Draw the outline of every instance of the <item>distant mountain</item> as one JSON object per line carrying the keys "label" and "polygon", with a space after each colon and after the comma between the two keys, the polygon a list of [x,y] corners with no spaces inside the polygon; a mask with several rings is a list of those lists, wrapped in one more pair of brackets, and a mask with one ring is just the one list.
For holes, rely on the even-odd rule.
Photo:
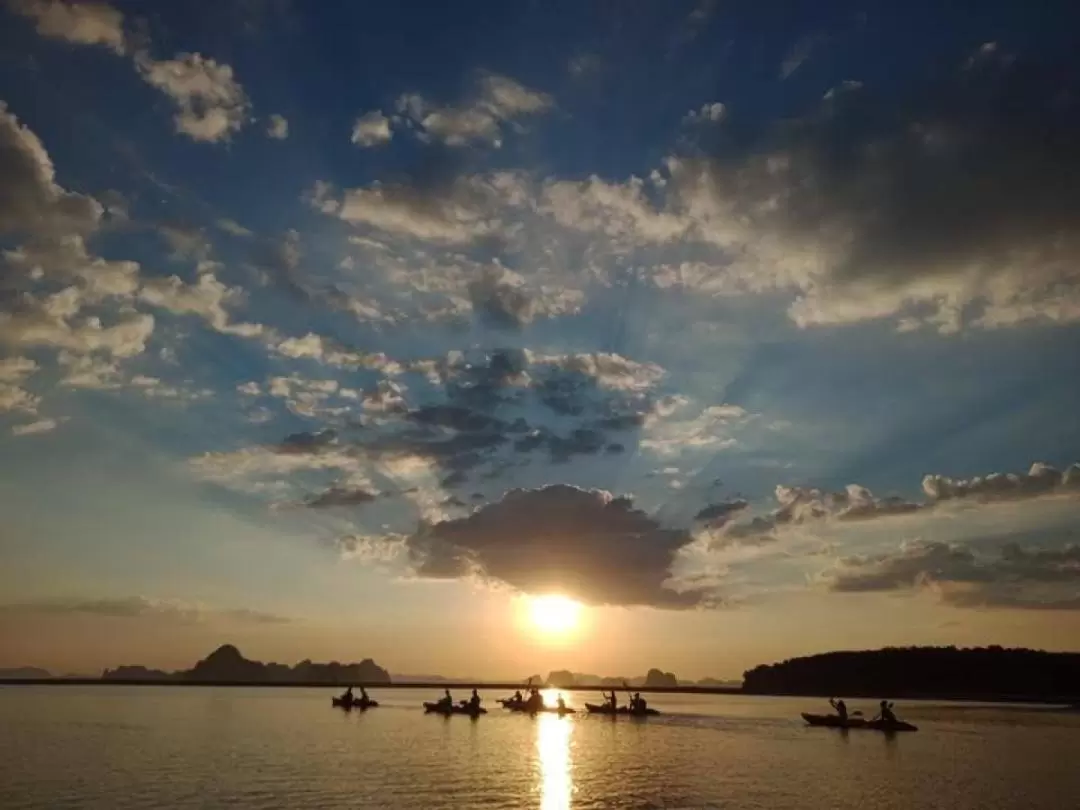
{"label": "distant mountain", "polygon": [[105,670],[101,679],[113,681],[135,680],[152,681],[268,683],[302,682],[337,684],[353,683],[376,684],[391,684],[390,674],[371,659],[365,659],[358,663],[343,664],[338,662],[320,663],[305,660],[293,666],[275,663],[265,663],[245,658],[235,646],[226,643],[195,664],[191,669],[169,673],[140,666],[123,666],[113,670]]}
{"label": "distant mountain", "polygon": [[0,680],[23,679],[50,679],[54,676],[47,670],[35,667],[16,667],[14,668],[4,668],[0,669]]}
{"label": "distant mountain", "polygon": [[710,677],[708,677],[695,681],[679,682],[685,686],[694,686],[706,688],[741,688],[742,682],[738,680],[723,680]]}
{"label": "distant mountain", "polygon": [[644,686],[650,688],[673,688],[678,686],[678,681],[675,675],[670,672],[664,672],[655,668],[649,670],[645,678]]}
{"label": "distant mountain", "polygon": [[106,669],[101,676],[103,680],[122,681],[163,681],[178,680],[177,673],[168,673],[160,670],[137,666],[121,666],[113,670]]}
{"label": "distant mountain", "polygon": [[743,689],[750,693],[825,695],[875,697],[980,697],[1018,697],[1058,699],[1080,695],[1080,653],[1054,653],[992,646],[988,648],[923,647],[888,648],[872,651],[835,652],[787,660],[776,664],[759,666],[744,673]]}
{"label": "distant mountain", "polygon": [[635,687],[662,688],[670,688],[678,686],[678,682],[674,674],[670,672],[664,672],[655,668],[649,670],[645,676],[601,676],[585,673],[578,673],[567,670],[556,670],[549,673],[547,680],[549,685],[561,688],[586,687],[605,687],[618,689],[626,686]]}
{"label": "distant mountain", "polygon": [[392,682],[396,684],[419,683],[430,683],[455,682],[457,679],[447,677],[439,675],[411,674],[405,674],[393,673],[391,676]]}

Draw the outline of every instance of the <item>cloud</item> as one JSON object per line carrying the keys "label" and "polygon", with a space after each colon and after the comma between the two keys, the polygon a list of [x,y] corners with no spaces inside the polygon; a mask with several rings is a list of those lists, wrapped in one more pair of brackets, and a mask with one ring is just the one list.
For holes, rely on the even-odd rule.
{"label": "cloud", "polygon": [[215,224],[220,230],[233,236],[248,238],[254,235],[252,231],[233,220],[226,218],[217,219]]}
{"label": "cloud", "polygon": [[779,76],[781,80],[785,80],[795,73],[810,57],[820,41],[820,37],[811,35],[803,37],[794,44],[785,57],[780,67]]}
{"label": "cloud", "polygon": [[377,495],[366,488],[334,486],[305,500],[304,505],[310,508],[345,507],[355,507],[370,503],[377,499]]}
{"label": "cloud", "polygon": [[531,322],[534,316],[533,299],[524,288],[524,279],[519,275],[500,267],[487,269],[480,279],[469,284],[469,293],[474,312],[479,314],[495,326],[519,328]]}
{"label": "cloud", "polygon": [[65,40],[73,43],[87,45],[102,45],[121,55],[125,50],[125,39],[122,13],[106,3],[58,0],[8,0],[8,5],[11,10],[35,21],[37,32],[41,35]]}
{"label": "cloud", "polygon": [[608,182],[594,175],[583,181],[550,180],[545,183],[538,206],[540,212],[550,215],[559,224],[569,229],[601,233],[613,239],[636,243],[661,243],[673,241],[685,235],[692,223],[684,217],[658,209],[647,196],[644,181],[634,176],[624,184]]}
{"label": "cloud", "polygon": [[60,351],[57,358],[58,366],[65,371],[59,381],[59,385],[75,388],[98,390],[108,390],[120,388],[123,384],[119,364],[113,361],[108,361],[96,356],[75,354],[69,351]]}
{"label": "cloud", "polygon": [[695,521],[702,521],[714,526],[723,525],[747,509],[749,503],[743,499],[735,499],[733,500],[709,504],[699,510],[694,517]]}
{"label": "cloud", "polygon": [[691,125],[711,123],[716,123],[722,120],[725,116],[726,112],[726,108],[724,104],[720,102],[704,103],[700,109],[689,111],[683,119],[683,123]]}
{"label": "cloud", "polygon": [[778,539],[778,533],[786,527],[812,526],[833,522],[845,523],[896,518],[946,509],[955,503],[967,506],[992,506],[998,503],[1026,499],[1080,497],[1080,464],[1074,464],[1064,472],[1037,461],[1026,475],[996,473],[969,479],[953,479],[939,475],[926,475],[922,481],[927,500],[921,502],[894,495],[880,497],[864,486],[850,483],[841,491],[830,491],[812,487],[777,485],[774,493],[778,506],[767,514],[755,516],[748,521],[725,520],[718,531],[710,530],[716,548],[748,542],[763,542]]}
{"label": "cloud", "polygon": [[928,498],[935,503],[950,501],[970,500],[984,503],[1035,498],[1054,494],[1071,494],[1080,497],[1080,463],[1073,464],[1063,472],[1045,463],[1035,462],[1026,474],[1002,473],[993,473],[968,479],[955,479],[940,475],[928,475],[923,478],[922,487]]}
{"label": "cloud", "polygon": [[827,586],[834,592],[858,593],[923,589],[936,593],[944,603],[961,608],[1002,608],[1036,610],[1080,610],[1080,545],[1073,544],[1055,548],[1026,548],[1014,542],[1002,546],[997,557],[975,554],[970,548],[937,543],[912,543],[904,545],[895,553],[866,557],[847,557],[824,576]]}
{"label": "cloud", "polygon": [[750,417],[742,407],[727,404],[706,406],[690,418],[684,415],[691,405],[684,397],[666,404],[662,410],[649,414],[645,421],[641,446],[660,455],[678,455],[691,449],[717,451],[734,446],[733,430]]}
{"label": "cloud", "polygon": [[17,357],[0,358],[0,413],[7,412],[21,412],[34,415],[41,401],[40,397],[32,394],[21,387],[25,379],[39,369],[38,364],[29,358]]}
{"label": "cloud", "polygon": [[393,136],[390,126],[390,119],[383,115],[381,111],[373,110],[358,117],[354,124],[351,137],[351,143],[361,147],[371,147],[389,142]]}
{"label": "cloud", "polygon": [[498,233],[500,229],[499,208],[513,191],[499,184],[499,177],[464,176],[456,178],[447,184],[428,187],[417,185],[375,183],[369,186],[344,191],[340,200],[330,199],[325,189],[312,191],[312,203],[325,213],[333,214],[350,223],[369,226],[393,235],[451,244],[463,244]]}
{"label": "cloud", "polygon": [[25,424],[12,426],[12,435],[19,436],[32,435],[53,431],[59,424],[59,420],[48,418]]}
{"label": "cloud", "polygon": [[195,53],[185,53],[172,60],[155,61],[143,52],[136,56],[136,64],[144,80],[167,95],[176,104],[178,111],[174,117],[176,131],[200,142],[214,142],[225,141],[242,128],[248,119],[250,103],[241,85],[235,80],[232,67]]}
{"label": "cloud", "polygon": [[289,124],[287,119],[283,116],[279,114],[271,114],[267,126],[267,136],[273,139],[282,140],[287,139],[289,132]]}
{"label": "cloud", "polygon": [[505,125],[517,118],[541,113],[553,107],[553,99],[546,93],[528,89],[510,78],[491,73],[485,73],[480,76],[474,97],[460,106],[434,106],[418,94],[407,94],[400,97],[396,104],[398,113],[408,118],[418,127],[425,138],[436,140],[448,146],[461,147],[476,143],[483,143],[497,147],[501,145]]}
{"label": "cloud", "polygon": [[279,480],[298,472],[321,471],[337,471],[345,473],[362,473],[366,466],[364,460],[348,449],[335,446],[325,447],[320,446],[309,449],[284,444],[279,447],[270,446],[247,448],[229,452],[207,452],[190,460],[191,469],[203,479],[243,490],[251,489],[247,481],[269,478]]}
{"label": "cloud", "polygon": [[377,370],[389,375],[400,373],[402,367],[383,353],[362,353],[353,351],[317,334],[310,332],[301,337],[292,337],[283,339],[274,346],[274,350],[281,355],[295,359],[307,358],[329,365],[347,368],[366,368],[372,370]]}
{"label": "cloud", "polygon": [[198,280],[194,285],[187,284],[176,276],[146,280],[139,293],[140,300],[178,315],[195,315],[202,318],[218,332],[246,337],[256,337],[264,331],[260,324],[245,323],[233,324],[225,305],[236,302],[242,294],[239,288],[229,288],[216,278],[215,271],[218,266],[212,262],[200,262]]}
{"label": "cloud", "polygon": [[804,328],[890,318],[902,331],[930,327],[946,334],[966,328],[1002,328],[1032,321],[1072,322],[1080,319],[1080,131],[1074,106],[1061,102],[1077,89],[1059,68],[1004,58],[995,52],[982,57],[975,68],[957,71],[935,84],[918,86],[903,100],[879,98],[866,89],[851,89],[825,99],[816,113],[778,128],[749,155],[671,158],[668,205],[693,221],[693,235],[722,249],[728,258],[713,274],[740,281],[748,290],[791,289],[797,295],[788,315]]}
{"label": "cloud", "polygon": [[104,353],[116,357],[131,357],[143,352],[154,327],[154,317],[147,314],[129,314],[117,319],[113,325],[105,326],[97,316],[74,320],[83,303],[82,295],[75,287],[68,287],[60,292],[40,298],[24,296],[16,301],[16,305],[10,312],[0,312],[0,345],[7,345],[15,348],[48,347],[76,354]]}
{"label": "cloud", "polygon": [[155,618],[183,624],[188,624],[220,619],[253,624],[276,624],[289,623],[290,619],[277,615],[249,609],[228,609],[210,608],[194,603],[149,598],[142,596],[124,597],[81,598],[81,597],[46,599],[29,602],[0,605],[0,612],[24,615],[89,615],[113,618]]}
{"label": "cloud", "polygon": [[3,252],[3,264],[14,273],[35,281],[48,280],[64,283],[76,282],[80,303],[98,303],[109,298],[129,299],[139,286],[139,266],[137,262],[122,260],[108,260],[88,254],[82,235],[70,234],[43,241],[34,241],[22,247]]}
{"label": "cloud", "polygon": [[633,507],[630,499],[601,491],[556,485],[534,490],[510,490],[499,502],[479,508],[466,517],[425,525],[405,541],[418,577],[459,578],[477,575],[498,581],[528,593],[560,592],[590,604],[641,605],[673,609],[712,605],[716,595],[700,590],[678,592],[667,587],[669,569],[678,551],[693,540],[685,531],[664,529],[652,517]]}
{"label": "cloud", "polygon": [[827,492],[814,488],[780,486],[776,487],[775,495],[781,506],[774,514],[776,522],[799,524],[821,519],[852,520],[868,520],[876,518],[909,514],[923,507],[919,504],[907,501],[897,496],[878,498],[868,488],[851,483],[843,492]]}
{"label": "cloud", "polygon": [[[265,384],[244,381],[237,390],[245,397],[269,396],[281,400],[294,415],[330,420],[343,434],[316,447],[300,444],[211,454],[193,463],[203,475],[226,485],[250,490],[252,479],[331,471],[350,477],[353,489],[375,490],[355,483],[358,473],[393,480],[390,497],[397,497],[410,486],[420,486],[423,511],[446,506],[446,489],[471,485],[473,489],[489,480],[505,481],[534,462],[564,463],[579,458],[624,452],[636,439],[656,405],[651,389],[664,375],[659,366],[605,353],[536,355],[520,348],[486,351],[452,352],[443,358],[367,364],[384,375],[374,383],[358,380],[363,390],[342,388],[336,379],[308,379],[297,374],[269,377]],[[311,334],[284,347],[288,355],[327,362],[327,342]],[[311,491],[311,482],[296,480],[305,494]],[[304,456],[284,461],[275,456],[286,454]]]}
{"label": "cloud", "polygon": [[47,237],[51,235],[90,231],[96,228],[103,213],[101,204],[90,197],[66,191],[55,182],[55,171],[52,161],[38,137],[9,112],[5,103],[0,100],[0,174],[5,180],[0,186],[0,233],[13,233]]}

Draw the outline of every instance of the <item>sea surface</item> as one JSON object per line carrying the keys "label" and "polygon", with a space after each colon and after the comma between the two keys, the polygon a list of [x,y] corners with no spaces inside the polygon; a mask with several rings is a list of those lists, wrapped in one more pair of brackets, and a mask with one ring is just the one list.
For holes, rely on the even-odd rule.
{"label": "sea surface", "polygon": [[[894,735],[804,727],[798,712],[829,710],[816,699],[651,695],[649,704],[666,714],[648,719],[511,715],[498,708],[494,693],[482,693],[490,713],[477,719],[424,715],[419,703],[439,695],[417,690],[371,690],[382,705],[369,711],[347,713],[330,707],[331,690],[279,688],[0,686],[0,809],[28,808],[235,808],[242,810],[269,808],[544,808],[707,808],[864,810],[1063,810],[1080,807],[1080,714],[1035,707],[995,707],[917,702],[897,704],[897,714],[921,727],[919,732]],[[597,694],[568,692],[567,703],[580,707]],[[851,710],[873,706],[851,700]]]}

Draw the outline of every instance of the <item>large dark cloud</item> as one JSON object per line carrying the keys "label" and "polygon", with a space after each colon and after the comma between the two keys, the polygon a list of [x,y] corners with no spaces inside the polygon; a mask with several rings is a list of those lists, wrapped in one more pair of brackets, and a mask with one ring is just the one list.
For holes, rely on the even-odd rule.
{"label": "large dark cloud", "polygon": [[747,284],[793,285],[806,293],[791,311],[799,323],[833,323],[900,315],[903,327],[928,322],[949,332],[968,322],[995,327],[1033,318],[1080,320],[1080,74],[1075,57],[1041,63],[1039,54],[1009,54],[990,43],[949,73],[896,93],[850,83],[829,93],[816,113],[779,129],[747,158],[744,149],[717,150],[716,156],[683,158],[672,163],[675,198],[708,237],[744,255]]}
{"label": "large dark cloud", "polygon": [[1074,544],[1051,548],[1027,548],[1017,543],[1003,545],[996,556],[977,555],[971,548],[939,543],[907,545],[894,553],[868,557],[851,557],[841,560],[839,566],[827,575],[830,591],[851,593],[892,591],[928,588],[936,589],[945,603],[959,607],[994,607],[1023,609],[1062,610],[1080,609],[1080,545]]}
{"label": "large dark cloud", "polygon": [[687,531],[664,528],[645,512],[635,509],[629,498],[620,498],[603,491],[588,491],[565,485],[556,485],[534,490],[511,490],[499,502],[480,508],[466,517],[425,526],[406,541],[419,576],[438,578],[457,578],[478,574],[528,593],[560,592],[592,604],[643,605],[665,608],[688,608],[716,603],[715,595],[703,590],[679,592],[665,586],[675,554],[694,539]]}
{"label": "large dark cloud", "polygon": [[564,463],[576,457],[621,452],[642,427],[656,404],[651,389],[662,372],[658,368],[614,355],[535,355],[523,349],[498,349],[454,354],[435,362],[415,362],[413,371],[423,370],[436,385],[436,401],[412,406],[402,400],[395,415],[363,441],[366,449],[377,456],[410,454],[432,460],[446,471],[448,485],[464,485],[468,479],[462,473],[488,465],[492,471],[539,456],[552,463]]}
{"label": "large dark cloud", "polygon": [[342,507],[353,507],[371,503],[377,499],[377,495],[366,489],[359,487],[333,486],[305,500],[305,505],[311,508]]}

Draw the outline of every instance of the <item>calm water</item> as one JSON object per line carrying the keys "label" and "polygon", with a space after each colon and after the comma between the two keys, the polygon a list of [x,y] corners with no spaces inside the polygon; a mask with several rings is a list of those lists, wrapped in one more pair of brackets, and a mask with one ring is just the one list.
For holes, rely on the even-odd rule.
{"label": "calm water", "polygon": [[[932,704],[904,704],[898,711],[921,727],[921,732],[890,738],[877,733],[804,728],[798,711],[823,709],[815,700],[656,695],[650,703],[671,714],[646,720],[512,715],[495,709],[494,694],[483,695],[492,713],[475,721],[424,715],[416,706],[430,695],[416,690],[377,690],[380,708],[350,715],[329,707],[330,690],[101,687],[0,687],[0,808],[328,808],[349,807],[436,808],[716,808],[878,810],[1041,808],[1060,810],[1080,805],[1080,715],[1033,709],[977,708]],[[594,697],[584,693],[568,693],[571,706]]]}

